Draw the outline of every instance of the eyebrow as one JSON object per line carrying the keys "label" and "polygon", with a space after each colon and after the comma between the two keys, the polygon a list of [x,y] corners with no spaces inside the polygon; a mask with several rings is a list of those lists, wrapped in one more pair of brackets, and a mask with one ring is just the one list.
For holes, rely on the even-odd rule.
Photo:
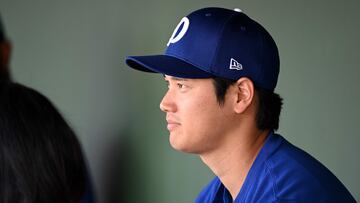
{"label": "eyebrow", "polygon": [[187,79],[186,78],[182,78],[171,76],[162,75],[164,76],[164,79],[168,78],[172,80],[179,81],[187,81]]}

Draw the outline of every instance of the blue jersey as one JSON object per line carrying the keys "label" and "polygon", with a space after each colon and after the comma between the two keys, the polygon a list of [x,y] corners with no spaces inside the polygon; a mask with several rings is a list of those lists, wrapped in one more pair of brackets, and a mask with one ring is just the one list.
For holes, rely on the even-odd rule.
{"label": "blue jersey", "polygon": [[[293,202],[291,203],[313,202],[320,203],[337,202],[341,203],[356,202],[352,196],[342,183],[324,166],[314,158],[302,150],[292,145],[281,136],[271,132],[267,138],[265,143],[256,158],[248,173],[243,185],[234,202],[235,203],[250,203]],[[203,190],[196,199],[196,203],[229,203],[233,202],[232,198],[229,192],[223,185],[217,176]]]}

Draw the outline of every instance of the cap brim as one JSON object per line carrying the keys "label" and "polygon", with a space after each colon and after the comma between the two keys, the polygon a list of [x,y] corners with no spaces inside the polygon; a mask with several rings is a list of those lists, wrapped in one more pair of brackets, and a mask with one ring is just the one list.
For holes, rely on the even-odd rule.
{"label": "cap brim", "polygon": [[149,72],[157,73],[161,73],[165,75],[182,78],[209,78],[213,76],[211,74],[200,69],[193,65],[175,57],[167,55],[153,55],[149,56],[128,56],[126,59],[126,64],[132,68],[142,71]]}

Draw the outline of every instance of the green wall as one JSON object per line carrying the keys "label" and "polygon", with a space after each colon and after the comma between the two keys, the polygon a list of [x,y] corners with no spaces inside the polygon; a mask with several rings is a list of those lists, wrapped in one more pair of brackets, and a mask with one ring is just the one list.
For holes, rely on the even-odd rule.
{"label": "green wall", "polygon": [[55,103],[70,122],[80,138],[89,161],[100,203],[127,202],[172,202],[177,203],[192,202],[197,194],[213,175],[197,156],[176,152],[169,146],[164,117],[158,107],[166,86],[159,75],[145,74],[128,69],[124,63],[124,56],[158,53],[162,52],[173,30],[181,18],[191,11],[205,6],[238,7],[265,26],[273,36],[279,47],[281,60],[281,70],[277,91],[284,99],[285,104],[281,117],[280,132],[291,142],[307,151],[327,166],[348,188],[360,202],[360,139],[358,131],[360,108],[359,66],[360,28],[360,1],[324,1],[290,1],[284,0],[262,1],[208,1],[170,0],[166,1],[84,0],[71,1],[37,0],[30,1],[10,0],[0,0],[0,11],[13,45],[12,72],[16,80],[41,91]]}

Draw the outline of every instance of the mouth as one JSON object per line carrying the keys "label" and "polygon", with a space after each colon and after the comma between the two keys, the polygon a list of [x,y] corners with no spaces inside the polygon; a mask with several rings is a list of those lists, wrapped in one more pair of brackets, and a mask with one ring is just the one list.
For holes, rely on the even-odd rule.
{"label": "mouth", "polygon": [[174,130],[181,125],[180,123],[175,120],[171,118],[167,117],[166,119],[167,123],[167,128],[170,132]]}
{"label": "mouth", "polygon": [[180,126],[180,124],[178,123],[169,123],[168,121],[167,128],[170,132],[176,129],[176,128]]}

